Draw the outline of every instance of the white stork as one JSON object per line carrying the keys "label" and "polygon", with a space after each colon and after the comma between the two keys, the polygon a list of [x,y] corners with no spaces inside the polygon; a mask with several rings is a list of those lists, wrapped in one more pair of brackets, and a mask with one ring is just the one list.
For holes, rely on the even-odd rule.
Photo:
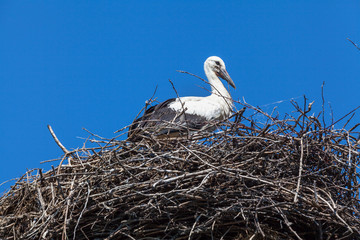
{"label": "white stork", "polygon": [[219,78],[226,80],[233,88],[237,88],[226,70],[224,61],[220,58],[215,56],[211,56],[205,61],[204,66],[205,73],[209,81],[211,88],[211,95],[204,97],[182,97],[169,99],[157,105],[153,106],[146,110],[143,116],[134,120],[130,127],[129,134],[130,138],[138,138],[141,134],[145,135],[150,134],[160,137],[178,137],[190,133],[205,129],[210,130],[214,130],[215,128],[208,129],[210,122],[214,120],[224,120],[230,116],[233,106],[233,101],[229,93]]}

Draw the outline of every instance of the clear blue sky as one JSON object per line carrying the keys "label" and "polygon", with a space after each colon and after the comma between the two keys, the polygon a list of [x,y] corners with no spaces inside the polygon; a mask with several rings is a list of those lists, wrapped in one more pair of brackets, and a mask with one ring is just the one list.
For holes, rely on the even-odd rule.
{"label": "clear blue sky", "polygon": [[[275,107],[272,103],[305,95],[315,101],[315,110],[321,110],[321,85],[324,80],[326,102],[331,102],[336,118],[340,117],[359,105],[360,73],[360,52],[346,38],[360,44],[360,4],[358,0],[338,1],[186,1],[33,1],[0,1],[0,113],[0,182],[22,175],[26,170],[41,167],[49,170],[51,164],[39,164],[45,160],[58,158],[62,153],[49,134],[46,125],[50,124],[64,145],[69,149],[81,147],[84,140],[77,138],[88,136],[83,127],[102,136],[110,138],[115,136],[114,132],[131,122],[158,85],[157,96],[160,101],[176,96],[167,79],[172,79],[180,96],[208,94],[197,85],[205,86],[200,80],[175,71],[185,70],[204,77],[203,62],[208,56],[217,55],[224,59],[229,73],[238,88],[231,93],[234,99],[243,99],[254,105]],[[0,186],[0,192],[10,185]],[[360,118],[357,114],[354,122],[359,122]],[[287,100],[279,105],[289,104]]]}

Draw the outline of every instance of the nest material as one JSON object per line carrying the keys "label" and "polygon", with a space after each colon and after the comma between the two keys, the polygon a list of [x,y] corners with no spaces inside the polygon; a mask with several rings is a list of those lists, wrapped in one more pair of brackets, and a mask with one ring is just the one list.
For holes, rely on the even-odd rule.
{"label": "nest material", "polygon": [[97,139],[99,147],[79,149],[65,154],[69,164],[61,164],[44,174],[39,170],[28,171],[0,200],[0,239],[237,239],[360,239],[360,223],[358,181],[359,154],[355,130],[357,125],[348,131],[327,128],[315,117],[308,117],[309,108],[301,109],[295,104],[297,112],[294,116],[280,121],[258,109],[254,110],[266,117],[266,124],[260,124],[250,117],[243,117],[241,112],[236,113],[235,121],[223,123],[221,130],[215,133],[204,133],[202,140],[170,140],[146,139],[136,142]]}

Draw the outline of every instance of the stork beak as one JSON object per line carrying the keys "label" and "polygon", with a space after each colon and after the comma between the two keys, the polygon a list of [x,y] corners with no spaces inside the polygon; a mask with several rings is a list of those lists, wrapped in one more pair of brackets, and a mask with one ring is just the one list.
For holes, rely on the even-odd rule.
{"label": "stork beak", "polygon": [[226,69],[221,68],[218,74],[217,75],[221,78],[227,81],[230,85],[231,86],[235,89],[236,89],[236,87],[233,81],[226,70]]}

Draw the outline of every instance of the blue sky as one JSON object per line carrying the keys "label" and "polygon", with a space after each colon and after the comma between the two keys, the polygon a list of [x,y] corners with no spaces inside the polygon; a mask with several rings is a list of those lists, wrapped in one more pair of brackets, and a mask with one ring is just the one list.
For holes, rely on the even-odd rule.
{"label": "blue sky", "polygon": [[[0,108],[1,112],[0,123],[0,183],[22,175],[26,170],[40,167],[46,170],[59,163],[40,164],[41,161],[58,158],[62,153],[49,134],[46,125],[50,124],[64,145],[69,149],[81,147],[84,140],[88,135],[82,128],[86,128],[102,136],[110,138],[115,136],[114,131],[130,124],[158,85],[156,96],[161,101],[176,96],[168,80],[172,79],[180,96],[204,96],[208,93],[199,87],[204,85],[200,80],[175,71],[184,70],[204,77],[203,63],[208,56],[217,55],[225,61],[229,73],[238,88],[230,93],[236,100],[245,98],[249,104],[261,106],[270,111],[275,106],[274,102],[286,100],[279,104],[286,112],[291,98],[299,98],[305,94],[309,99],[315,100],[315,111],[321,110],[321,84],[325,81],[325,100],[331,104],[337,119],[359,105],[360,73],[360,52],[346,38],[360,44],[360,4],[357,0],[341,1],[172,1],[34,1],[0,1]],[[11,185],[6,184],[0,187],[0,192]],[[360,118],[357,113],[353,122],[359,122]]]}

